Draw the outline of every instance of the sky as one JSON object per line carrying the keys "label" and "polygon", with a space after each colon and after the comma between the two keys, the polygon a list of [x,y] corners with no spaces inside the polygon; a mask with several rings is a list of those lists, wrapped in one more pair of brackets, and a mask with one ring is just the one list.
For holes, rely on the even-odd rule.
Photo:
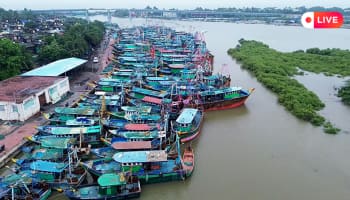
{"label": "sky", "polygon": [[232,7],[278,7],[282,8],[287,7],[295,7],[304,6],[309,7],[316,6],[333,7],[350,8],[350,0],[0,0],[0,7],[7,9],[21,10],[25,8],[32,9],[47,9],[92,8],[144,8],[148,5],[152,7],[155,6],[160,9],[168,9],[172,8],[185,9],[193,9],[198,7],[207,8]]}

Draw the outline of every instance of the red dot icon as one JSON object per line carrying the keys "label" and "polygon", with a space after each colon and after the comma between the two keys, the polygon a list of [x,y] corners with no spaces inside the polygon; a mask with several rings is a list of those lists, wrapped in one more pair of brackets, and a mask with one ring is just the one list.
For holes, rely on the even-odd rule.
{"label": "red dot icon", "polygon": [[312,21],[311,17],[308,17],[304,20],[308,23],[310,23]]}

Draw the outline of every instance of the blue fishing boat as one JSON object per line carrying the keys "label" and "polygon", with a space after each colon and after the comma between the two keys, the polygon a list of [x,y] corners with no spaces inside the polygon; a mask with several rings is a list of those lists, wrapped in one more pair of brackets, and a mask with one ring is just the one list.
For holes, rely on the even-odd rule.
{"label": "blue fishing boat", "polygon": [[172,159],[168,159],[168,155],[165,151],[161,150],[155,150],[151,151],[131,151],[119,152],[114,155],[113,159],[121,164],[123,171],[132,173],[133,175],[137,175],[142,183],[155,183],[171,181],[180,180],[184,180],[186,172],[182,169],[181,160],[180,158]]}
{"label": "blue fishing boat", "polygon": [[65,195],[70,199],[75,200],[106,200],[127,199],[136,198],[140,197],[141,191],[140,182],[137,176],[125,175],[122,173],[117,174],[104,174],[97,179],[97,184],[82,186],[77,188],[73,190],[69,190],[65,191]]}
{"label": "blue fishing boat", "polygon": [[23,173],[28,177],[34,178],[39,181],[44,181],[49,184],[53,188],[59,190],[63,190],[71,187],[75,187],[80,185],[84,180],[86,176],[87,172],[81,167],[77,166],[73,163],[55,162],[38,160],[32,162],[21,165],[19,169]]}
{"label": "blue fishing boat", "polygon": [[86,161],[87,162],[81,162],[81,165],[92,174],[98,177],[102,175],[102,174],[111,173],[117,173],[121,172],[121,165],[115,161],[110,157],[111,158],[104,158]]}
{"label": "blue fishing boat", "polygon": [[109,146],[105,147],[95,148],[93,148],[89,151],[93,154],[98,157],[103,158],[111,158],[114,154],[118,152],[118,151],[113,148]]}
{"label": "blue fishing boat", "polygon": [[181,143],[183,143],[191,141],[195,139],[199,135],[201,131],[201,127],[203,120],[203,113],[201,110],[192,108],[184,108],[176,120],[171,129],[173,134],[177,134],[180,138]]}

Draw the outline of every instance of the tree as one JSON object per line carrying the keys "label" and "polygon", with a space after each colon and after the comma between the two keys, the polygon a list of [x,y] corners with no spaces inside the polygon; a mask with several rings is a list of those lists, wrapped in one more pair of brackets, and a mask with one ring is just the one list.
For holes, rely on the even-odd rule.
{"label": "tree", "polygon": [[37,59],[43,63],[47,63],[60,59],[64,58],[69,57],[69,55],[67,51],[55,40],[54,40],[48,45],[47,45],[40,49],[39,54],[39,58]]}
{"label": "tree", "polygon": [[20,45],[15,43],[10,40],[6,39],[0,39],[0,72],[1,70],[0,76],[0,80],[3,80],[8,78],[19,74],[26,69],[30,69],[32,65],[31,55],[24,50]]}

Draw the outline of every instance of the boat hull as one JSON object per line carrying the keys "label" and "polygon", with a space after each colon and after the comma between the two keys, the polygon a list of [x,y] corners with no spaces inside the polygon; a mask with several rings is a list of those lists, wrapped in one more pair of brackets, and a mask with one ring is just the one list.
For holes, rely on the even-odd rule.
{"label": "boat hull", "polygon": [[250,95],[242,97],[236,99],[220,101],[218,102],[210,102],[202,104],[204,111],[213,111],[226,110],[236,108],[243,105],[249,96]]}
{"label": "boat hull", "polygon": [[138,175],[139,181],[140,179],[141,184],[150,184],[167,182],[184,180],[186,178],[185,175],[186,174],[185,171],[181,170],[178,171],[160,174],[150,174]]}
{"label": "boat hull", "polygon": [[184,137],[180,139],[181,143],[186,143],[191,141],[195,139],[200,135],[201,131],[201,126],[195,133],[186,137]]}
{"label": "boat hull", "polygon": [[[89,190],[89,194],[85,196],[80,196],[74,195],[74,193],[70,191],[66,191],[65,193],[68,198],[72,200],[123,200],[128,199],[139,198],[140,196],[140,192],[133,192],[128,194],[110,195],[99,195],[98,192],[98,186],[96,185],[92,185],[88,186],[83,186],[86,187],[85,189]],[[77,188],[80,189],[82,188]]]}

